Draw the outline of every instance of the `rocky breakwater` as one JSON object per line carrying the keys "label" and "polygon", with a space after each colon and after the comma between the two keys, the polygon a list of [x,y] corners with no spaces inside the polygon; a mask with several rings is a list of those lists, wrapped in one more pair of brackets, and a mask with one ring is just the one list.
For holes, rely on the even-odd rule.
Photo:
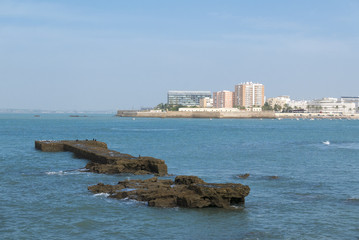
{"label": "rocky breakwater", "polygon": [[125,199],[131,199],[139,201],[147,202],[148,206],[159,207],[175,207],[198,208],[212,207],[225,208],[231,208],[245,203],[245,198],[249,193],[250,187],[240,184],[228,183],[224,184],[212,183],[207,183],[195,176],[177,176],[174,181],[170,180],[161,180],[156,177],[145,180],[131,180],[121,181],[116,185],[106,185],[102,183],[88,187],[88,189],[95,194],[100,193],[108,193],[110,198]]}
{"label": "rocky breakwater", "polygon": [[66,151],[73,152],[76,157],[91,160],[85,167],[91,172],[112,174],[121,173],[130,173],[138,175],[149,174],[154,174],[159,176],[163,176],[167,174],[167,166],[163,160],[150,157],[136,157],[108,149],[106,143],[94,140],[78,141],[80,140],[72,141],[65,140],[63,141],[35,141],[35,148],[42,151],[49,152],[55,152]]}

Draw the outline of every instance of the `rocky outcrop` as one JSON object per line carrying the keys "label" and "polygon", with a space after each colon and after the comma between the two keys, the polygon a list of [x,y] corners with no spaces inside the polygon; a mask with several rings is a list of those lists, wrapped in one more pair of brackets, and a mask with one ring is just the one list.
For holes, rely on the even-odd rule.
{"label": "rocky outcrop", "polygon": [[251,175],[249,173],[244,173],[246,174],[241,174],[237,176],[242,179],[246,179]]}
{"label": "rocky outcrop", "polygon": [[122,173],[130,173],[138,175],[147,174],[154,174],[159,176],[163,176],[167,174],[167,166],[163,160],[150,157],[136,157],[108,149],[106,143],[94,140],[77,141],[35,141],[35,148],[42,151],[51,152],[68,151],[73,152],[76,157],[83,158],[90,160],[86,167],[89,171],[99,173],[107,173],[111,174]]}
{"label": "rocky outcrop", "polygon": [[207,183],[195,176],[177,176],[174,181],[170,180],[160,180],[156,177],[145,180],[131,180],[121,181],[116,185],[106,185],[102,183],[88,187],[88,189],[94,193],[108,193],[110,198],[125,199],[131,199],[139,201],[147,202],[148,206],[159,207],[175,207],[198,208],[212,207],[225,208],[229,208],[245,203],[245,197],[249,194],[250,188],[247,186],[240,184],[229,183],[223,184]]}

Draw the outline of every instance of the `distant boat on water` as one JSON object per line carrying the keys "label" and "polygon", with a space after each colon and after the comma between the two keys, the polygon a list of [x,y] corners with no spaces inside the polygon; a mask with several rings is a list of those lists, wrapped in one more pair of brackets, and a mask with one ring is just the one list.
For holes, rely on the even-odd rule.
{"label": "distant boat on water", "polygon": [[323,144],[328,145],[330,145],[330,141],[324,141]]}

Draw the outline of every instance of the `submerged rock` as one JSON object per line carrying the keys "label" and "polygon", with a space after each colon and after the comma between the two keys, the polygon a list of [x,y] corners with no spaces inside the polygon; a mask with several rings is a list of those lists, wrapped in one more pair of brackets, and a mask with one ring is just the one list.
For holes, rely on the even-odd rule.
{"label": "submerged rock", "polygon": [[51,152],[55,152],[66,151],[73,152],[76,157],[83,158],[91,161],[86,165],[86,169],[92,172],[113,174],[120,173],[130,173],[138,175],[147,174],[154,174],[159,176],[163,176],[167,174],[167,166],[163,160],[150,157],[136,157],[108,149],[106,143],[94,140],[76,141],[35,141],[35,148],[42,151]]}
{"label": "submerged rock", "polygon": [[268,179],[274,180],[279,179],[279,176],[273,175],[275,176],[268,176]]}
{"label": "submerged rock", "polygon": [[243,179],[247,179],[250,175],[249,173],[245,173],[245,174],[238,175],[239,178]]}
{"label": "submerged rock", "polygon": [[110,198],[125,199],[130,199],[147,202],[148,206],[159,207],[175,207],[198,208],[211,207],[226,208],[230,208],[237,205],[244,204],[245,198],[249,193],[250,187],[240,184],[229,183],[223,184],[211,183],[207,183],[195,176],[177,176],[174,181],[170,180],[160,180],[156,177],[145,180],[131,180],[121,181],[116,185],[106,185],[102,183],[88,187],[89,190],[95,194],[102,193],[108,193]]}

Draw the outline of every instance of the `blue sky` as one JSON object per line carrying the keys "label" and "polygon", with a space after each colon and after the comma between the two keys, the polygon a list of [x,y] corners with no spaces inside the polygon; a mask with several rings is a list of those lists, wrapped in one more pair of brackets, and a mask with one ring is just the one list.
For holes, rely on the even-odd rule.
{"label": "blue sky", "polygon": [[153,1],[148,0],[114,1],[75,0],[69,1],[37,1],[0,0],[0,108],[54,109],[59,110],[105,110],[128,109],[153,106],[166,101],[167,90],[233,90],[235,84],[248,81],[264,83],[266,89],[265,96],[289,95],[295,99],[311,99],[324,97],[359,96],[359,0],[322,0],[310,1],[304,0],[282,1],[255,0],[251,1],[232,0],[213,1],[209,0]]}

